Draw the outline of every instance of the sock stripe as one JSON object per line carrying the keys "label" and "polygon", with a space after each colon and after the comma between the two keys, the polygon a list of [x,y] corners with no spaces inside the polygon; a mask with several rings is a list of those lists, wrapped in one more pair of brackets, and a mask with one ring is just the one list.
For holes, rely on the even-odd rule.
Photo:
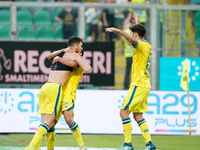
{"label": "sock stripe", "polygon": [[137,122],[139,126],[145,122],[147,121],[144,119],[141,120]]}
{"label": "sock stripe", "polygon": [[75,122],[74,122],[70,125],[68,126],[71,128],[77,123]]}
{"label": "sock stripe", "polygon": [[74,128],[72,128],[73,131],[76,130],[77,126],[78,128],[78,123]]}
{"label": "sock stripe", "polygon": [[55,130],[55,128],[53,128],[49,130],[48,133],[56,131]]}
{"label": "sock stripe", "polygon": [[48,132],[50,128],[49,127],[46,123],[44,123],[40,125],[45,128],[47,131]]}
{"label": "sock stripe", "polygon": [[124,119],[122,120],[122,124],[126,124],[131,122],[131,119],[129,118]]}
{"label": "sock stripe", "polygon": [[131,122],[132,121],[126,121],[128,122],[123,122],[123,124],[127,124]]}
{"label": "sock stripe", "polygon": [[122,121],[130,120],[130,118],[125,118],[127,119],[122,119]]}
{"label": "sock stripe", "polygon": [[72,129],[73,131],[77,129],[76,128],[78,127],[78,124],[75,122],[74,122],[69,126],[71,131]]}

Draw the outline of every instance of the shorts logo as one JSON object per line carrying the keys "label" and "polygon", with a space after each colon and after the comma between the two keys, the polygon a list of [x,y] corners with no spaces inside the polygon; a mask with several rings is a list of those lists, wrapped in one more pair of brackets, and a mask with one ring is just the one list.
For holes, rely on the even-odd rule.
{"label": "shorts logo", "polygon": [[67,108],[69,103],[67,102],[65,102],[64,105],[65,108]]}

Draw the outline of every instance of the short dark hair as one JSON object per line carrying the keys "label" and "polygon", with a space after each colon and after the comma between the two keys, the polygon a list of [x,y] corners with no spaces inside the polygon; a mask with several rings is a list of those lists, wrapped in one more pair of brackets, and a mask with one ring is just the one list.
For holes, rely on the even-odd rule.
{"label": "short dark hair", "polygon": [[138,33],[139,36],[143,38],[145,35],[147,31],[145,26],[141,24],[136,24],[134,25],[129,28],[132,32]]}
{"label": "short dark hair", "polygon": [[67,43],[68,46],[74,46],[76,44],[80,44],[78,43],[83,42],[81,38],[74,36],[70,36]]}

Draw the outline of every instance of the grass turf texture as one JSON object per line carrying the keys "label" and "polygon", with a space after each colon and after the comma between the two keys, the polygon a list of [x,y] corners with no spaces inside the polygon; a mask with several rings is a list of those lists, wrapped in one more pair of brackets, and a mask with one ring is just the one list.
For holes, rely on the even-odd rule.
{"label": "grass turf texture", "polygon": [[[168,150],[199,150],[200,148],[200,136],[185,136],[159,135],[152,135],[152,140],[155,145],[156,145],[157,149]],[[86,134],[82,134],[84,142],[87,147],[103,147],[118,148],[123,145],[124,138],[123,135],[102,135]],[[0,134],[0,146],[5,146],[14,147],[19,146],[24,147],[28,145],[32,138],[34,134]],[[58,146],[73,146],[77,147],[78,146],[72,134],[57,134],[56,137],[56,141],[55,145]],[[132,135],[132,141],[134,148],[143,149],[145,148],[145,144],[142,135]],[[46,138],[43,138],[43,140],[41,144],[41,146],[46,146]]]}

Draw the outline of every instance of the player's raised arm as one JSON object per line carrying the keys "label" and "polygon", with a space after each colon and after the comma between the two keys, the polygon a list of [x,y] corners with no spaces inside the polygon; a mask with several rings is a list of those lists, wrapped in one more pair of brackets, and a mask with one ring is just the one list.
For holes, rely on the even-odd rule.
{"label": "player's raised arm", "polygon": [[136,38],[135,40],[132,36],[125,32],[120,29],[112,27],[110,28],[105,28],[106,32],[115,32],[120,34],[129,42],[133,45],[136,45]]}

